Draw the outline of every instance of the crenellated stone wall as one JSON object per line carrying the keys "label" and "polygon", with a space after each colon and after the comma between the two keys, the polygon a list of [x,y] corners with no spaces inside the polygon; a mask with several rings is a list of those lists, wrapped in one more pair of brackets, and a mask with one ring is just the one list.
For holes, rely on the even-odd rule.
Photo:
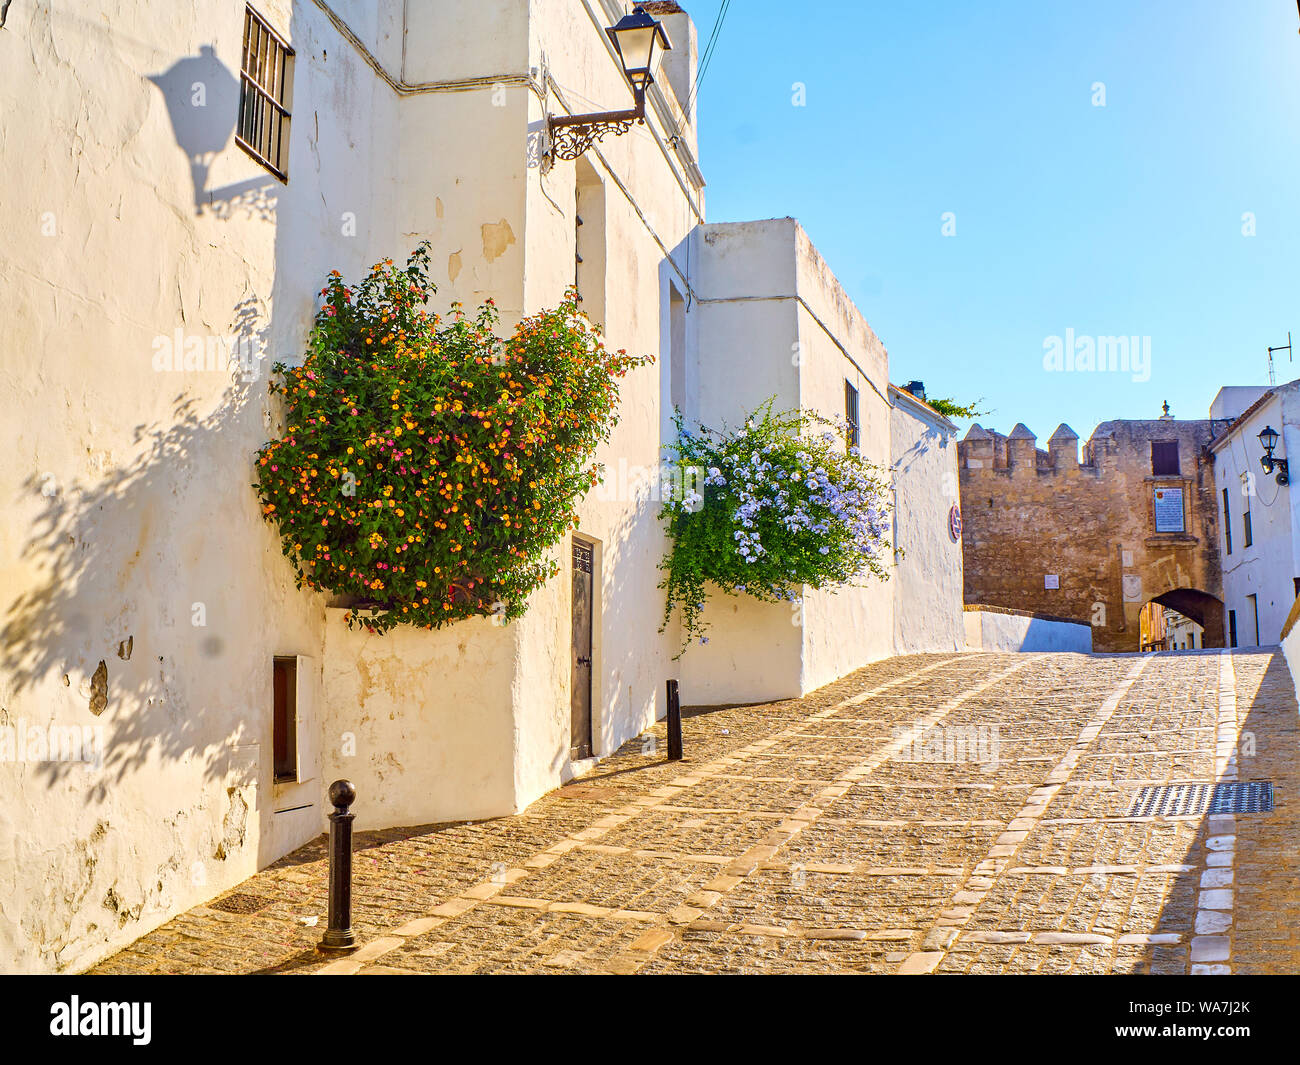
{"label": "crenellated stone wall", "polygon": [[[1115,420],[1099,424],[1079,454],[1079,438],[1069,426],[1060,424],[1042,450],[1034,433],[1021,422],[1006,436],[975,424],[957,447],[963,518],[965,603],[1030,610],[1078,620],[1092,625],[1096,651],[1135,651],[1139,649],[1138,612],[1153,598],[1184,612],[1205,627],[1205,646],[1223,646],[1222,581],[1214,481],[1205,450],[1212,436],[1210,421],[1163,418],[1148,420]],[[1152,442],[1176,447],[1177,469],[1154,473]]]}

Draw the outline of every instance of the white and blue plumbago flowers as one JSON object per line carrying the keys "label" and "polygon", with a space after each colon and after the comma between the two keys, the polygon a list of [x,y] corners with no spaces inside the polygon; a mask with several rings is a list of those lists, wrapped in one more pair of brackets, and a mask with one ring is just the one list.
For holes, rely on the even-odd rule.
{"label": "white and blue plumbago flowers", "polygon": [[801,602],[804,586],[830,589],[859,582],[869,576],[888,577],[886,561],[891,520],[886,485],[858,448],[845,448],[842,437],[825,426],[835,424],[807,410],[773,414],[770,400],[732,434],[703,428],[692,434],[680,422],[674,459],[678,465],[705,473],[700,491],[692,492],[689,508],[683,501],[667,501],[661,514],[668,522],[672,548],[662,567],[668,573],[661,585],[668,591],[665,628],[675,606],[681,609],[685,641],[702,637],[706,584],[771,602]]}

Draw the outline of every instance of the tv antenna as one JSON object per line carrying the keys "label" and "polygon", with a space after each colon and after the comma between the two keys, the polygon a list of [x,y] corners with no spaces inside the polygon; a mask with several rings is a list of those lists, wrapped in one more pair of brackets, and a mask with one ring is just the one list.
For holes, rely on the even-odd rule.
{"label": "tv antenna", "polygon": [[1273,358],[1273,352],[1284,350],[1288,350],[1288,361],[1292,362],[1292,344],[1290,331],[1288,331],[1288,344],[1284,346],[1272,346],[1268,347],[1268,362],[1269,384],[1273,388],[1276,384],[1276,377]]}

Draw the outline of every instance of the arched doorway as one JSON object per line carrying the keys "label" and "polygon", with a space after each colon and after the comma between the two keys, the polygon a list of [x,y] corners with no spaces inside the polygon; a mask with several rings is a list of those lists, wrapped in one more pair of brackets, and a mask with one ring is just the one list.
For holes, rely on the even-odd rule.
{"label": "arched doorway", "polygon": [[1224,648],[1224,613],[1222,601],[1211,594],[1196,589],[1180,588],[1171,590],[1154,597],[1143,606],[1140,615],[1141,650]]}

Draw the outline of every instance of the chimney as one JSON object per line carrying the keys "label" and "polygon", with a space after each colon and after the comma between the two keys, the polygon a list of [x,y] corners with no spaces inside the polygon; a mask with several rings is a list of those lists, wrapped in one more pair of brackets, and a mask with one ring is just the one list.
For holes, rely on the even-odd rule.
{"label": "chimney", "polygon": [[[672,46],[663,56],[660,71],[660,79],[666,82],[685,113],[698,75],[698,43],[696,29],[692,19],[675,0],[647,0],[635,5],[662,22]],[[696,139],[696,101],[692,100],[686,118],[689,127],[682,131],[689,143],[693,153],[697,152]]]}

